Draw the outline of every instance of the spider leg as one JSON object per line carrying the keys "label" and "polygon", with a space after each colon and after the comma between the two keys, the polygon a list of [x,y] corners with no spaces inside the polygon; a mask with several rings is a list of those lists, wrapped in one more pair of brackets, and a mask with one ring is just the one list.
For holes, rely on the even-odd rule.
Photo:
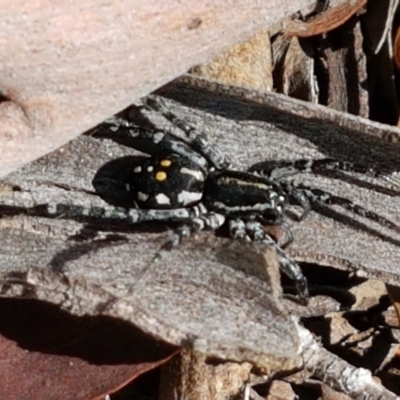
{"label": "spider leg", "polygon": [[225,221],[225,217],[219,213],[209,212],[201,203],[189,208],[169,209],[133,209],[89,207],[61,204],[51,204],[36,206],[35,209],[41,209],[48,217],[73,219],[86,218],[92,218],[114,220],[122,220],[128,223],[140,223],[153,221],[160,222],[182,222],[185,224],[176,229],[174,237],[163,246],[163,248],[171,248],[179,245],[184,238],[189,237],[192,233],[206,229],[215,230],[222,226]]}
{"label": "spider leg", "polygon": [[163,153],[163,154],[174,153],[182,156],[191,160],[198,165],[207,170],[208,163],[206,158],[192,150],[190,146],[179,138],[169,132],[147,128],[139,127],[132,122],[120,117],[111,117],[101,125],[110,130],[116,135],[122,135],[125,139],[127,136],[129,145],[134,148],[145,153],[153,155]]}
{"label": "spider leg", "polygon": [[184,225],[175,230],[174,237],[163,246],[163,248],[170,249],[179,245],[183,239],[190,236],[194,232],[198,232],[205,229],[212,230],[216,230],[222,226],[225,221],[225,217],[221,214],[216,213],[212,212],[208,213],[209,212],[194,218]]}
{"label": "spider leg", "polygon": [[245,224],[245,222],[241,219],[233,219],[229,220],[229,233],[232,238],[237,239],[245,239],[247,235]]}
{"label": "spider leg", "polygon": [[241,239],[247,237],[251,240],[256,241],[261,241],[269,247],[274,248],[279,263],[282,271],[291,279],[295,282],[298,293],[303,303],[307,303],[309,299],[309,294],[307,281],[299,265],[287,255],[277,243],[265,232],[261,223],[254,221],[249,221],[245,223],[244,221],[238,219],[229,221],[229,230],[233,238],[239,238]]}
{"label": "spider leg", "polygon": [[311,206],[309,198],[305,195],[303,190],[300,190],[292,184],[289,180],[288,182],[282,182],[281,185],[282,188],[287,195],[290,203],[294,203],[299,205],[303,210],[302,214],[296,218],[299,222],[305,219],[311,210]]}
{"label": "spider leg", "polygon": [[43,210],[47,217],[72,219],[87,218],[118,220],[122,220],[128,223],[138,223],[154,221],[161,222],[184,222],[196,220],[207,211],[201,203],[189,208],[167,209],[127,209],[115,207],[104,208],[100,207],[90,207],[62,204],[51,204],[41,205],[34,207],[35,210]]}
{"label": "spider leg", "polygon": [[387,180],[396,186],[400,186],[400,182],[396,179],[389,175],[377,170],[373,165],[364,165],[327,158],[323,159],[302,159],[291,161],[276,161],[266,162],[251,168],[251,172],[256,172],[269,178],[278,180],[301,173],[321,173],[329,171],[339,171],[360,173],[371,177],[380,178]]}
{"label": "spider leg", "polygon": [[283,242],[278,243],[282,250],[283,249],[287,248],[294,240],[293,234],[291,230],[289,225],[284,221],[280,225],[281,228],[285,234],[285,238],[286,240],[282,243]]}
{"label": "spider leg", "polygon": [[[229,233],[232,238],[237,239],[244,239],[246,238],[251,239],[248,234],[245,222],[241,219],[233,219],[229,221]],[[294,238],[289,226],[285,222],[281,222],[280,226],[284,231],[285,235],[285,239],[286,239],[284,243],[279,243],[279,245],[282,249],[287,247],[293,242]]]}
{"label": "spider leg", "polygon": [[341,197],[333,195],[330,193],[319,189],[309,188],[301,185],[300,189],[303,189],[304,193],[309,199],[310,201],[318,204],[329,205],[337,205],[358,215],[362,217],[367,218],[387,228],[400,232],[400,227],[391,221],[379,215],[372,211],[368,210],[363,207],[359,205],[354,203],[348,199]]}
{"label": "spider leg", "polygon": [[219,170],[229,168],[230,164],[222,152],[214,145],[209,142],[205,134],[195,128],[172,113],[160,100],[151,95],[150,95],[141,100],[149,107],[158,112],[164,117],[181,130],[183,131],[190,141],[192,147],[208,160],[212,167]]}

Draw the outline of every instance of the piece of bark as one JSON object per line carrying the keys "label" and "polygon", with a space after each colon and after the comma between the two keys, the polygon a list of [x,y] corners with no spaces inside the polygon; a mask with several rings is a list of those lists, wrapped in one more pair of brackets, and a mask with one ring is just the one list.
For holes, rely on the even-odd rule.
{"label": "piece of bark", "polygon": [[245,42],[237,44],[224,53],[220,54],[208,62],[192,68],[190,72],[194,74],[210,80],[215,80],[227,84],[251,88],[259,90],[271,91],[273,87],[272,76],[272,68],[270,39],[268,30],[262,30]]}
{"label": "piece of bark", "polygon": [[295,400],[296,398],[296,394],[293,390],[292,386],[288,383],[283,381],[278,380],[273,382],[272,381],[269,391],[268,395],[265,400]]}
{"label": "piece of bark", "polygon": [[274,67],[273,77],[274,75],[274,87],[276,91],[298,99],[309,101],[314,103],[318,103],[318,86],[315,78],[313,49],[311,45],[305,41],[300,42],[299,38],[295,37],[287,37],[280,34],[273,43]]}
{"label": "piece of bark", "polygon": [[327,34],[324,43],[326,47],[325,52],[327,73],[328,77],[328,96],[326,105],[339,111],[346,111],[357,115],[357,110],[351,110],[349,106],[351,99],[357,95],[357,90],[359,83],[356,71],[356,65],[354,56],[353,41],[353,31],[355,24],[355,20],[351,20],[340,28]]}
{"label": "piece of bark", "polygon": [[236,364],[238,363],[219,363],[208,359],[205,355],[186,349],[179,354],[162,367],[162,371],[160,387],[160,399],[167,400],[179,398],[190,400],[204,399],[205,400],[224,400],[230,397],[239,395],[245,383],[249,378],[252,365],[248,363]]}
{"label": "piece of bark", "polygon": [[284,26],[283,33],[288,36],[307,37],[318,35],[328,32],[342,25],[363,8],[367,2],[367,0],[357,0],[353,1],[349,0],[336,0],[329,2],[329,7],[325,10],[316,16],[305,22],[300,20],[289,20],[285,21]]}
{"label": "piece of bark", "polygon": [[[194,109],[178,111],[182,117],[190,120],[206,131],[232,159],[237,167],[242,169],[266,159],[288,159],[309,157],[314,158],[329,157],[366,164],[373,163],[390,172],[398,169],[398,150],[399,130],[347,115],[322,107],[304,103],[273,94],[266,94],[231,88],[198,80],[199,84],[210,85],[215,93],[203,94],[178,87],[169,94],[191,105]],[[301,260],[320,263],[346,269],[353,269],[359,274],[387,280],[387,283],[396,283],[399,279],[396,269],[397,251],[397,233],[370,223],[334,207],[332,211],[320,210],[302,223],[292,224],[296,240],[288,250]],[[78,148],[71,150],[63,162],[56,154],[51,157],[55,164],[42,173],[46,162],[42,161],[26,170],[32,172],[29,182],[23,174],[16,174],[9,178],[10,185],[28,188],[36,181],[51,180],[60,185],[81,186],[90,189],[90,176],[101,167],[102,158],[118,157],[124,154],[115,144],[103,150],[95,140],[78,143]],[[312,185],[317,185],[330,192],[349,198],[395,222],[398,218],[397,198],[390,195],[383,181],[378,182],[360,177],[342,176],[338,179],[330,179],[318,176],[304,176],[305,181],[312,178]],[[205,115],[199,108],[207,109],[207,99],[218,93],[219,107],[228,107],[224,113],[227,118]],[[244,97],[253,98],[253,105],[241,106],[237,103],[229,103],[227,95],[230,90],[236,90],[242,102]],[[32,205],[32,194],[14,194],[26,206]],[[41,197],[42,191],[33,187],[35,202],[49,201],[49,195]],[[82,159],[81,152],[92,154],[90,161]],[[60,170],[61,165],[72,167],[70,172]],[[254,101],[264,102],[264,107],[256,106]],[[353,237],[349,247],[347,237]],[[317,231],[317,240],[308,240],[315,237]],[[213,105],[218,100],[214,96]],[[218,106],[213,112],[218,114]],[[103,204],[97,200],[96,205]]]}
{"label": "piece of bark", "polygon": [[358,86],[357,87],[357,97],[355,96],[350,101],[349,110],[355,110],[354,114],[364,118],[369,118],[369,101],[367,59],[364,48],[364,40],[362,30],[361,21],[357,21],[353,30],[354,40],[353,44],[354,52],[354,57],[353,61],[356,66],[356,73]]}
{"label": "piece of bark", "polygon": [[[208,111],[216,116],[197,119],[199,126],[216,139],[219,145],[232,159],[238,168],[243,169],[262,160],[329,157],[364,164],[376,165],[389,173],[399,171],[398,150],[400,131],[396,128],[387,126],[322,107],[290,99],[283,96],[229,87],[190,77],[180,79],[183,85],[168,95],[195,108]],[[400,282],[397,270],[398,250],[398,233],[365,221],[334,206],[331,210],[322,208],[301,223],[294,223],[292,228],[296,239],[287,251],[300,260],[350,270],[361,276],[381,279],[389,283]],[[302,182],[352,200],[399,225],[397,191],[391,191],[382,180],[366,179],[361,176],[353,177],[341,175],[334,179],[314,175],[298,177]],[[222,117],[214,105],[209,108],[202,94],[185,94],[183,88],[188,84],[209,89],[213,96],[225,101],[231,96],[242,102],[246,100],[253,102],[253,107],[232,105],[231,118],[225,110],[224,115],[230,122],[223,128]],[[184,117],[197,121],[192,110]],[[230,141],[228,132],[235,136],[234,144]],[[256,103],[262,104],[258,109]]]}
{"label": "piece of bark", "polygon": [[45,0],[34,3],[2,0],[0,4],[1,13],[0,22],[0,94],[3,101],[0,105],[0,172],[3,176],[28,162],[56,149],[81,133],[126,107],[135,100],[185,72],[191,67],[206,61],[238,42],[245,40],[258,31],[301,9],[312,6],[314,0],[303,0],[298,2],[270,0],[264,1],[261,7],[258,1],[241,1],[236,3],[207,1],[194,4],[182,2],[143,1],[130,1],[103,3],[90,0],[54,4]]}
{"label": "piece of bark", "polygon": [[[388,20],[392,19],[391,9],[397,1],[389,0],[384,0],[377,2],[372,1],[368,2],[367,11],[361,18],[364,41],[364,47],[367,58],[368,80],[370,103],[370,118],[377,121],[393,125],[397,124],[399,117],[399,108],[394,80],[394,67],[392,57],[392,45],[391,34],[387,34],[388,26]],[[380,52],[376,52],[377,48],[380,48]]]}
{"label": "piece of bark", "polygon": [[[104,206],[104,202],[92,192],[91,181],[107,161],[137,153],[115,144],[111,133],[107,139],[90,136],[82,137],[49,156],[8,177],[3,186],[1,231],[3,247],[0,259],[1,276],[7,279],[2,290],[10,296],[31,295],[57,304],[77,314],[109,315],[127,320],[158,338],[218,357],[250,362],[266,370],[295,368],[301,365],[298,353],[298,335],[294,321],[286,313],[275,287],[265,283],[265,271],[260,271],[260,252],[256,244],[250,245],[215,236],[213,232],[204,232],[189,239],[178,248],[164,255],[159,264],[152,264],[144,280],[142,274],[156,252],[169,236],[160,226],[138,227],[89,219],[80,221],[47,218],[34,207],[27,216],[25,208],[48,202]],[[326,156],[357,162],[372,162],[390,172],[399,171],[398,148],[399,130],[322,107],[277,95],[226,86],[191,77],[186,77],[160,91],[173,112],[204,131],[232,160],[233,166],[243,170],[255,163],[274,159],[319,158]],[[293,223],[294,242],[287,252],[299,259],[350,270],[357,274],[377,277],[389,283],[399,282],[397,233],[333,207],[335,214],[322,210],[313,211],[305,221]],[[383,181],[350,175],[336,177],[302,176],[303,181],[346,197],[398,223],[398,203]],[[170,126],[158,116],[147,112],[158,127]]]}
{"label": "piece of bark", "polygon": [[318,41],[318,45],[314,45],[315,52],[321,54],[322,60],[317,70],[319,87],[321,92],[320,103],[337,110],[365,117],[369,117],[367,82],[366,57],[363,47],[363,39],[361,31],[361,24],[359,19],[352,18],[340,27],[328,33]]}
{"label": "piece of bark", "polygon": [[346,362],[325,349],[315,340],[310,332],[299,326],[302,346],[302,355],[306,371],[310,372],[314,377],[319,379],[328,384],[330,388],[349,395],[354,399],[360,400],[377,399],[397,400],[398,396],[386,389],[374,378],[369,370],[362,368],[355,368]]}

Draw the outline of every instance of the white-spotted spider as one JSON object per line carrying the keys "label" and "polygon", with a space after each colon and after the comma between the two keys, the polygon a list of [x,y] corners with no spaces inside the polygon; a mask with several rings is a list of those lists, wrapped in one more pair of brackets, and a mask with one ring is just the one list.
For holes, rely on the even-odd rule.
{"label": "white-spotted spider", "polygon": [[287,206],[291,204],[300,205],[303,210],[300,220],[306,217],[311,208],[311,203],[334,204],[393,229],[400,229],[392,222],[344,198],[335,196],[321,190],[293,184],[290,178],[299,172],[320,172],[341,170],[362,173],[368,176],[390,178],[371,167],[329,159],[286,161],[273,161],[254,166],[247,171],[240,171],[232,169],[222,153],[207,141],[205,135],[173,114],[158,100],[150,96],[143,100],[147,106],[157,111],[185,133],[187,140],[183,140],[165,131],[142,128],[125,119],[116,117],[107,121],[102,125],[113,131],[122,131],[129,136],[132,144],[139,149],[146,148],[146,152],[151,155],[143,163],[133,166],[130,178],[126,183],[126,189],[130,194],[132,208],[128,210],[115,208],[111,210],[58,205],[48,210],[49,214],[77,217],[82,216],[125,219],[132,223],[151,221],[170,222],[178,222],[183,224],[177,229],[173,240],[168,244],[175,246],[194,231],[206,229],[216,230],[227,222],[231,238],[261,241],[275,249],[278,260],[283,272],[295,281],[300,297],[305,303],[309,297],[307,282],[298,264],[287,255],[279,244],[274,241],[264,229],[264,225],[282,225],[287,217]]}

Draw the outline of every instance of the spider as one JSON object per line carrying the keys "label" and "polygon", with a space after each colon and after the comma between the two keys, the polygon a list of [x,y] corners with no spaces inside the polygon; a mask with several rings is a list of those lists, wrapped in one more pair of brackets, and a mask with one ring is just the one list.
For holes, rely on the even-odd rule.
{"label": "spider", "polygon": [[[303,220],[307,216],[313,203],[338,205],[359,215],[369,218],[390,228],[400,230],[394,223],[344,198],[335,196],[321,190],[293,184],[290,178],[297,173],[311,173],[342,170],[361,173],[371,176],[392,179],[371,167],[330,159],[286,161],[271,161],[244,171],[235,170],[218,148],[209,143],[204,133],[177,117],[157,98],[151,95],[142,100],[145,106],[157,111],[185,134],[186,141],[166,131],[140,127],[123,118],[113,117],[102,124],[113,132],[123,132],[131,138],[133,147],[150,154],[141,164],[133,166],[130,178],[125,187],[132,200],[132,208],[128,210],[116,208],[112,209],[73,207],[68,209],[59,204],[49,213],[75,216],[86,216],[108,218],[121,218],[133,223],[152,221],[181,223],[168,245],[173,248],[193,232],[205,229],[215,230],[227,223],[231,238],[260,241],[274,248],[282,271],[295,282],[300,299],[305,304],[309,298],[308,283],[298,264],[282,250],[293,240],[285,225],[288,205],[295,204],[301,207],[303,213],[296,219]],[[282,226],[288,235],[287,243],[279,244],[265,231],[264,225]]]}

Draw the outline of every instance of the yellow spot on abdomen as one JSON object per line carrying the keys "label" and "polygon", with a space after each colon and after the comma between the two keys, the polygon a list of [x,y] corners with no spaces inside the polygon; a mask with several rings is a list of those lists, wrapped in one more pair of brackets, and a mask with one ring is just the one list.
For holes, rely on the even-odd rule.
{"label": "yellow spot on abdomen", "polygon": [[160,171],[156,173],[155,178],[158,181],[162,181],[166,180],[167,176],[167,175],[164,171]]}
{"label": "yellow spot on abdomen", "polygon": [[172,161],[168,159],[164,159],[160,161],[160,165],[164,167],[169,167],[172,163]]}

